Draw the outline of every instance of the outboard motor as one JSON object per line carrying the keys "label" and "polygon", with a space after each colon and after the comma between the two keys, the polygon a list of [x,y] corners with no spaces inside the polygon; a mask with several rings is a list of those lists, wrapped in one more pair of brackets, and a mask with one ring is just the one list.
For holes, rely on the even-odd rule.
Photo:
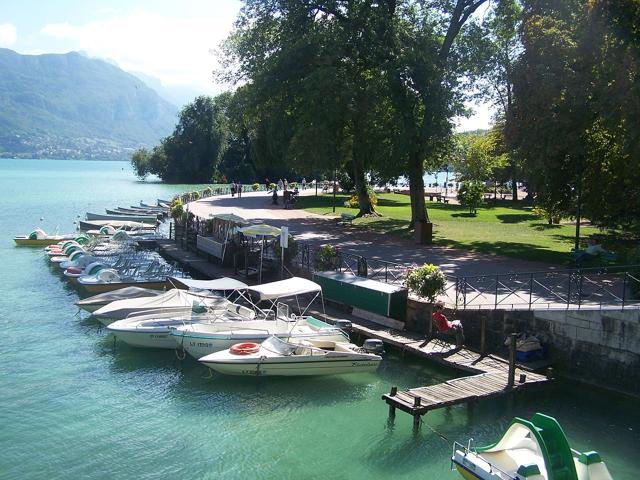
{"label": "outboard motor", "polygon": [[384,349],[384,345],[382,341],[378,339],[368,339],[364,341],[362,348],[366,353],[370,353],[374,354],[381,355],[385,353]]}
{"label": "outboard motor", "polygon": [[352,333],[352,322],[347,320],[341,319],[336,321],[335,326],[344,332],[348,334]]}

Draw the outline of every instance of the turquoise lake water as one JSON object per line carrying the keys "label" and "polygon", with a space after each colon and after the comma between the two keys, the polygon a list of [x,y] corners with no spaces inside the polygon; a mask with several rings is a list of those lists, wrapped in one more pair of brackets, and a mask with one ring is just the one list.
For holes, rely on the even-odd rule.
{"label": "turquoise lake water", "polygon": [[304,379],[264,379],[206,378],[207,370],[192,360],[179,362],[171,351],[134,350],[118,342],[117,347],[95,321],[76,310],[76,290],[65,285],[57,273],[47,266],[40,249],[14,247],[12,236],[29,233],[35,226],[62,233],[72,231],[78,214],[167,197],[191,187],[137,182],[125,162],[97,162],[0,159],[0,263],[3,275],[0,306],[0,478],[41,479],[144,479],[169,478],[194,479],[235,478],[324,479],[458,479],[448,468],[452,440],[466,442],[472,436],[479,445],[496,441],[514,415],[529,417],[537,410],[554,416],[561,422],[574,448],[600,450],[616,480],[640,478],[640,416],[638,401],[577,384],[558,385],[527,393],[511,404],[504,398],[479,403],[471,414],[464,406],[430,413],[418,433],[412,432],[411,417],[398,411],[394,425],[387,423],[387,406],[379,397],[394,385],[403,388],[439,382],[455,377],[455,373],[390,353],[375,374]]}

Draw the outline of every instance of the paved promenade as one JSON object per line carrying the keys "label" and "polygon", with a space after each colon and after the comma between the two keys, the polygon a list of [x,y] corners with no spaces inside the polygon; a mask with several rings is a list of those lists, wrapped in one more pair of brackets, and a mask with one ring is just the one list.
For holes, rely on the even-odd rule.
{"label": "paved promenade", "polygon": [[[377,259],[406,264],[435,263],[448,275],[457,276],[497,273],[541,271],[556,268],[554,265],[511,258],[478,253],[460,249],[415,244],[409,239],[367,231],[360,227],[339,224],[336,217],[311,213],[298,208],[284,209],[282,203],[282,196],[279,194],[279,205],[272,205],[271,195],[264,192],[244,192],[241,199],[228,195],[206,198],[188,204],[189,211],[201,217],[223,213],[233,213],[248,220],[257,219],[278,227],[286,225],[296,238],[314,245],[331,244],[347,252],[363,256],[369,259]],[[315,195],[315,189],[308,189],[300,195]]]}

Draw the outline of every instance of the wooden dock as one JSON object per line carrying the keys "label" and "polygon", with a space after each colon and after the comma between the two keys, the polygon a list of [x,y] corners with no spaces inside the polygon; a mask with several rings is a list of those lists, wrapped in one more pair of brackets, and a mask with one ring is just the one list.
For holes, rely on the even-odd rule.
{"label": "wooden dock", "polygon": [[510,361],[494,355],[484,355],[467,348],[458,349],[452,344],[438,340],[432,340],[425,344],[423,335],[389,329],[369,321],[334,312],[323,315],[319,312],[313,312],[331,323],[340,318],[347,318],[352,322],[354,331],[366,337],[380,339],[386,344],[399,348],[404,354],[408,353],[472,375],[454,379],[435,385],[421,386],[401,391],[394,386],[389,393],[381,396],[389,406],[389,416],[394,418],[396,408],[413,416],[415,426],[419,425],[421,416],[432,410],[464,403],[473,403],[479,400],[506,394],[534,385],[540,385],[550,381],[548,377],[517,365],[515,361],[515,336],[511,336]]}
{"label": "wooden dock", "polygon": [[219,265],[213,263],[193,252],[183,249],[174,240],[157,240],[158,246],[161,252],[168,257],[178,262],[185,267],[195,271],[199,274],[207,279],[213,279],[225,276],[230,276],[227,269]]}

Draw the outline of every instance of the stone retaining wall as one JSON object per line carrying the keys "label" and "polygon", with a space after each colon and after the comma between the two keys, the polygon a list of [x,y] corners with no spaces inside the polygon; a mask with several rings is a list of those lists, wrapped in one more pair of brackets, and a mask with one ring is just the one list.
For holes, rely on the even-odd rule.
{"label": "stone retaining wall", "polygon": [[[473,348],[480,349],[482,320],[486,322],[486,352],[494,352],[504,348],[504,342],[508,334],[525,332],[536,335],[549,346],[548,357],[559,374],[640,396],[640,310],[540,310],[528,311],[506,310],[471,311],[445,312],[450,319],[457,318],[462,320],[465,329],[466,343]],[[432,306],[411,298],[408,303],[406,327],[409,331],[426,332]]]}

